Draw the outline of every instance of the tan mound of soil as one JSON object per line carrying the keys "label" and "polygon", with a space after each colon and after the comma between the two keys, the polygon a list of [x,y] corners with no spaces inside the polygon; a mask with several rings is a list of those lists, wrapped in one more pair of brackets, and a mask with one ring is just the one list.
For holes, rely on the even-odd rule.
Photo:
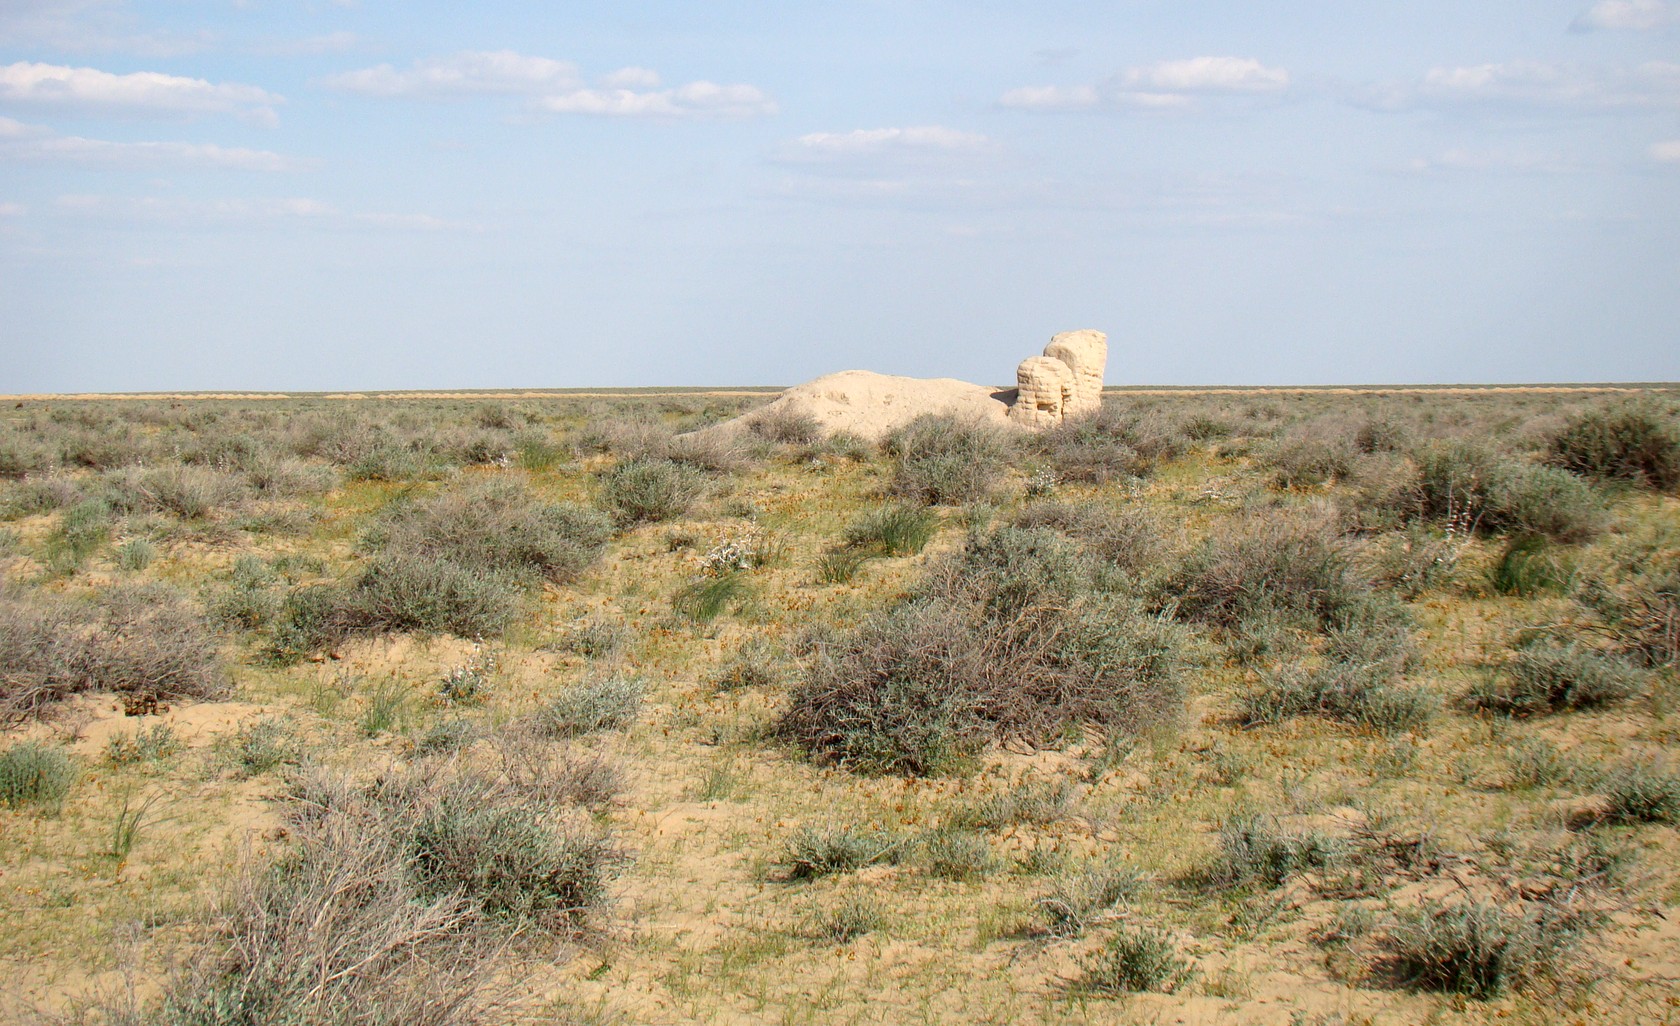
{"label": "tan mound of soil", "polygon": [[825,436],[846,432],[869,441],[878,441],[923,414],[944,414],[1001,428],[1011,427],[1007,412],[1016,390],[1000,390],[948,378],[926,379],[887,375],[861,370],[849,370],[827,375],[787,390],[770,403],[750,413],[707,429],[708,432],[731,433],[753,430],[755,424],[789,415],[808,417],[816,422]]}

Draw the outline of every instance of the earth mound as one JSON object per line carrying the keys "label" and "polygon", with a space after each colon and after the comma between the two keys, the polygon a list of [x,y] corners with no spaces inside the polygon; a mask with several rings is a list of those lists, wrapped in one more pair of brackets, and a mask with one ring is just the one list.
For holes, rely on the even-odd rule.
{"label": "earth mound", "polygon": [[848,370],[821,377],[782,392],[773,402],[739,418],[708,428],[705,433],[735,433],[753,430],[756,425],[787,416],[809,417],[825,436],[846,432],[869,441],[879,441],[923,414],[947,414],[1001,428],[1013,426],[1008,414],[1016,389],[995,389],[949,378],[925,379],[881,374],[862,370]]}

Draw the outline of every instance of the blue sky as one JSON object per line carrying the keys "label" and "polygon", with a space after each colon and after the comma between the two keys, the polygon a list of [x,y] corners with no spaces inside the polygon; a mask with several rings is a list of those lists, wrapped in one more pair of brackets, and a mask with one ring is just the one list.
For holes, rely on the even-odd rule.
{"label": "blue sky", "polygon": [[994,2],[471,4],[358,0],[0,0],[0,392],[788,384],[847,367],[1002,383],[1056,331],[1095,326],[1111,334],[1111,385],[1680,380],[1680,0],[1426,0]]}

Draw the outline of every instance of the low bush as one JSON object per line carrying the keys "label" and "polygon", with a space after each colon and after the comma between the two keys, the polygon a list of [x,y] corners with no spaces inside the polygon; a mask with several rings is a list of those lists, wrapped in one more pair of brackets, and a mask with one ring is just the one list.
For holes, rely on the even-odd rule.
{"label": "low bush", "polygon": [[1570,569],[1543,535],[1532,534],[1512,537],[1489,575],[1494,590],[1502,594],[1528,598],[1548,593],[1560,593],[1567,589],[1571,576]]}
{"label": "low bush", "polygon": [[54,574],[67,575],[76,571],[110,539],[111,510],[108,504],[99,498],[80,502],[66,510],[60,515],[58,524],[46,539],[45,557],[48,569]]}
{"label": "low bush", "polygon": [[1246,624],[1278,615],[1311,627],[1335,623],[1365,609],[1372,588],[1359,577],[1344,545],[1336,540],[1328,526],[1276,516],[1256,516],[1240,523],[1234,530],[1214,534],[1186,556],[1161,584],[1158,602],[1171,606],[1179,617],[1227,629],[1240,629]]}
{"label": "low bush", "polygon": [[434,901],[460,895],[488,916],[521,924],[529,923],[551,930],[575,929],[604,904],[613,868],[622,856],[607,837],[588,827],[553,816],[542,806],[520,802],[472,780],[464,780],[444,787],[437,799],[422,810],[406,835],[420,892]]}
{"label": "low bush", "polygon": [[683,515],[699,500],[706,490],[704,473],[694,467],[665,458],[637,458],[620,461],[599,477],[600,501],[623,526],[674,519]]}
{"label": "low bush", "polygon": [[735,570],[697,577],[674,594],[672,600],[673,609],[680,615],[697,623],[709,623],[732,609],[739,611],[752,599],[753,589],[746,572]]}
{"label": "low bush", "polygon": [[822,436],[822,427],[815,418],[786,406],[777,406],[748,416],[748,426],[754,435],[773,443],[799,445],[808,445],[818,442]]}
{"label": "low bush", "polygon": [[1601,790],[1607,802],[1605,820],[1615,823],[1680,823],[1680,775],[1661,767],[1637,762],[1627,762],[1612,770],[1601,783]]}
{"label": "low bush", "polygon": [[946,415],[923,415],[889,437],[885,447],[895,462],[889,490],[899,498],[930,505],[959,504],[986,499],[995,492],[1007,469],[1008,445],[999,430]]}
{"label": "low bush", "polygon": [[937,514],[923,507],[894,505],[883,507],[866,515],[845,530],[845,544],[851,548],[878,553],[887,556],[913,555],[922,551],[938,530],[939,518]]}
{"label": "low bush", "polygon": [[160,700],[220,697],[226,690],[226,675],[215,639],[204,619],[164,588],[115,588],[97,607],[85,607],[15,589],[0,589],[0,720],[12,721],[39,714],[71,694],[96,690],[117,692],[137,708],[155,707]]}
{"label": "low bush", "polygon": [[748,687],[772,687],[781,685],[788,677],[788,655],[778,645],[762,636],[754,636],[735,650],[731,656],[707,681],[719,692]]}
{"label": "low bush", "polygon": [[1307,871],[1324,869],[1342,854],[1342,845],[1331,838],[1313,831],[1291,831],[1282,829],[1274,818],[1260,816],[1239,816],[1226,821],[1220,828],[1218,855],[1208,874],[1211,880],[1225,886],[1259,885],[1268,888],[1278,887],[1294,876]]}
{"label": "low bush", "polygon": [[1564,979],[1574,968],[1587,923],[1562,905],[1537,904],[1514,910],[1486,901],[1466,901],[1449,904],[1431,901],[1399,915],[1382,941],[1390,962],[1387,968],[1399,985],[1489,999],[1511,991],[1523,991]]}
{"label": "low bush", "polygon": [[34,742],[21,742],[0,750],[0,804],[13,809],[34,807],[55,814],[60,808],[79,774],[74,762],[62,748]]}
{"label": "low bush", "polygon": [[1316,715],[1389,734],[1422,729],[1430,720],[1440,704],[1433,694],[1421,687],[1400,683],[1393,665],[1387,662],[1358,662],[1331,659],[1310,668],[1291,663],[1262,673],[1259,684],[1238,699],[1238,719],[1247,724],[1278,723],[1297,716]]}
{"label": "low bush", "polygon": [[1351,440],[1297,435],[1273,443],[1261,450],[1259,463],[1274,470],[1273,481],[1276,487],[1285,489],[1317,486],[1348,477],[1354,470],[1356,454],[1355,448]]}
{"label": "low bush", "polygon": [[232,734],[223,740],[222,747],[227,757],[241,774],[250,776],[272,771],[281,767],[298,763],[302,756],[302,744],[288,721],[275,717],[263,717],[239,725]]}
{"label": "low bush", "polygon": [[445,561],[476,570],[545,579],[559,584],[573,581],[598,559],[613,531],[608,516],[576,503],[545,503],[519,481],[499,481],[444,493],[419,502],[395,504],[378,518],[363,543],[367,549],[384,554],[396,553]]}
{"label": "low bush", "polygon": [[1486,533],[1540,534],[1564,542],[1586,541],[1600,532],[1605,520],[1604,506],[1588,485],[1566,471],[1519,461],[1470,442],[1441,442],[1426,447],[1417,453],[1418,475],[1410,501],[1414,514],[1430,521],[1457,524]]}
{"label": "low bush", "polygon": [[1508,785],[1511,789],[1526,790],[1568,783],[1581,775],[1580,767],[1544,738],[1529,737],[1520,739],[1506,748],[1505,757],[1509,772]]}
{"label": "low bush", "polygon": [[1122,927],[1100,947],[1080,960],[1083,972],[1078,982],[1078,989],[1100,995],[1152,991],[1172,993],[1195,976],[1193,964],[1179,952],[1176,944],[1168,933],[1148,927]]}
{"label": "low bush", "polygon": [[1113,480],[1148,476],[1153,468],[1153,460],[1132,445],[1130,429],[1134,422],[1122,417],[1110,407],[1105,407],[1094,416],[1071,420],[1051,429],[1034,433],[1023,440],[1022,449],[1033,458],[1057,481],[1093,484],[1103,484]]}
{"label": "low bush", "polygon": [[551,737],[576,737],[604,731],[628,729],[639,715],[645,692],[645,684],[638,678],[616,675],[587,681],[569,688],[543,706],[536,714],[536,723],[540,731]]}
{"label": "low bush", "polygon": [[1667,551],[1641,554],[1630,558],[1620,580],[1593,580],[1582,594],[1583,600],[1601,617],[1616,648],[1644,665],[1655,667],[1673,666],[1680,658],[1680,554]]}
{"label": "low bush", "polygon": [[347,630],[380,630],[449,633],[465,638],[486,637],[499,634],[515,619],[524,600],[524,590],[516,574],[456,562],[436,555],[399,551],[379,553],[365,564],[348,595],[342,595],[336,611],[327,611],[326,623],[344,625]]}
{"label": "low bush", "polygon": [[1160,524],[1147,509],[1135,505],[1115,510],[1094,502],[1072,503],[1054,500],[1042,500],[1025,505],[1010,521],[1011,526],[1024,529],[1042,528],[1057,531],[1080,545],[1095,558],[1136,578],[1161,564],[1164,553]]}
{"label": "low bush", "polygon": [[1035,907],[1043,920],[1045,931],[1054,937],[1069,938],[1083,935],[1089,929],[1111,918],[1116,907],[1141,892],[1144,880],[1134,869],[1119,865],[1107,865],[1086,870],[1059,881],[1050,892],[1035,901]]}
{"label": "low bush", "polygon": [[1022,824],[1045,825],[1067,817],[1074,803],[1075,793],[1071,782],[1064,778],[1041,780],[1027,778],[1002,791],[990,794],[955,811],[950,819],[955,825],[987,829],[1000,829]]}
{"label": "low bush", "polygon": [[921,840],[919,857],[928,874],[936,878],[955,881],[969,881],[981,878],[994,871],[998,864],[985,837],[959,829],[945,829],[931,832]]}
{"label": "low bush", "polygon": [[217,510],[237,504],[248,496],[248,489],[237,473],[194,466],[167,465],[150,469],[126,468],[106,475],[101,479],[107,499],[113,508],[124,513],[168,513],[186,520],[200,519]]}
{"label": "low bush", "polygon": [[777,729],[816,758],[874,772],[933,773],[958,764],[989,741],[1016,738],[1044,744],[1082,721],[1124,734],[1173,718],[1182,703],[1179,631],[1120,597],[1095,590],[1100,565],[1066,539],[1050,532],[1005,528],[972,538],[966,550],[931,565],[910,599],[869,619],[832,643],[820,646]]}
{"label": "low bush", "polygon": [[845,944],[880,927],[885,918],[880,901],[868,893],[854,893],[847,895],[837,907],[814,917],[807,932],[819,939],[838,944]]}
{"label": "low bush", "polygon": [[268,627],[279,613],[283,599],[277,590],[278,575],[258,557],[247,554],[236,558],[226,585],[209,591],[205,600],[207,613],[212,620],[225,626],[249,630],[259,630]]}
{"label": "low bush", "polygon": [[1659,491],[1672,492],[1680,487],[1680,430],[1676,429],[1674,415],[1648,404],[1618,404],[1587,411],[1573,418],[1548,441],[1548,461],[1553,465],[1575,473],[1603,479],[1627,481]]}
{"label": "low bush", "polygon": [[907,848],[907,839],[891,832],[847,826],[819,829],[803,828],[787,842],[784,858],[789,879],[800,880],[853,871],[869,865],[898,862]]}
{"label": "low bush", "polygon": [[1471,690],[1465,700],[1470,706],[1520,717],[1571,710],[1599,708],[1627,700],[1638,694],[1646,684],[1647,675],[1619,658],[1576,643],[1560,645],[1531,645],[1518,649],[1495,680]]}
{"label": "low bush", "polygon": [[838,549],[820,554],[816,564],[816,581],[823,584],[842,584],[851,582],[868,558],[866,553],[852,549]]}

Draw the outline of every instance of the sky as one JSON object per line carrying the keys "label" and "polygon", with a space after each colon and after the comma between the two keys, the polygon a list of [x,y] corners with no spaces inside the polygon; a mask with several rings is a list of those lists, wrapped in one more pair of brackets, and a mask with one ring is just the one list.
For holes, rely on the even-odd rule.
{"label": "sky", "polygon": [[344,0],[0,0],[0,391],[305,390],[790,384],[847,368],[1009,385],[1016,365],[1059,331],[1097,327],[1110,335],[1109,385],[1680,381],[1680,0],[1137,0],[529,3]]}

